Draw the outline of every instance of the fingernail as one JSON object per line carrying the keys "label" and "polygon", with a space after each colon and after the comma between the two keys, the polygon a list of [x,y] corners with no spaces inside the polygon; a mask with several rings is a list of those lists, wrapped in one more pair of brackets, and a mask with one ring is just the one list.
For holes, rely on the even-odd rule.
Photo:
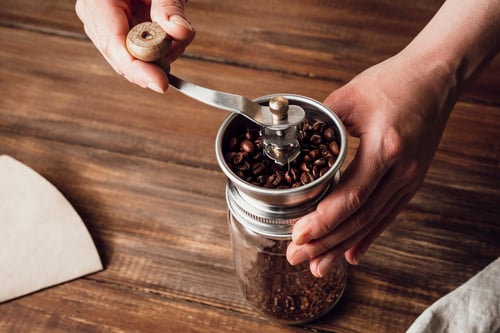
{"label": "fingernail", "polygon": [[354,258],[353,256],[354,265],[358,265],[359,264],[361,260],[364,256],[367,250],[367,249],[368,248],[364,249],[355,254]]}
{"label": "fingernail", "polygon": [[299,264],[303,262],[309,258],[308,254],[304,251],[300,249],[297,249],[290,255],[289,262],[291,265],[295,265]]}
{"label": "fingernail", "polygon": [[360,261],[363,256],[363,254],[362,253],[358,253],[353,256],[352,255],[352,259],[351,261],[353,262],[349,262],[353,265],[358,265]]}
{"label": "fingernail", "polygon": [[149,83],[148,82],[147,87],[150,89],[158,93],[163,94],[164,92],[159,86],[153,83]]}
{"label": "fingernail", "polygon": [[179,15],[173,15],[169,17],[169,21],[176,24],[180,25],[191,31],[193,31],[193,27],[192,26],[186,19]]}
{"label": "fingernail", "polygon": [[317,275],[318,277],[322,277],[327,273],[330,268],[332,262],[332,258],[328,257],[330,256],[325,256],[327,257],[322,258],[318,264],[317,267]]}

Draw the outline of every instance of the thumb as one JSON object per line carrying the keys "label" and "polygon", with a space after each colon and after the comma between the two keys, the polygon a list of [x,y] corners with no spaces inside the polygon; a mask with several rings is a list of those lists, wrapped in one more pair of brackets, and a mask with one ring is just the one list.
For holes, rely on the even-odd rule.
{"label": "thumb", "polygon": [[188,43],[194,38],[194,30],[191,24],[187,19],[184,12],[184,6],[187,0],[151,0],[151,17],[152,21],[157,22],[167,33],[170,36],[177,41],[184,41]]}
{"label": "thumb", "polygon": [[350,87],[349,83],[331,92],[329,96],[324,100],[324,104],[331,108],[341,119],[344,123],[347,120],[349,113],[353,108],[353,96],[354,92]]}
{"label": "thumb", "polygon": [[363,123],[360,123],[359,119],[363,116],[360,112],[366,111],[367,107],[363,107],[363,97],[352,83],[350,82],[345,85],[332,92],[324,101],[323,103],[327,106],[339,117],[346,128],[347,132],[352,136],[357,137],[361,136]]}

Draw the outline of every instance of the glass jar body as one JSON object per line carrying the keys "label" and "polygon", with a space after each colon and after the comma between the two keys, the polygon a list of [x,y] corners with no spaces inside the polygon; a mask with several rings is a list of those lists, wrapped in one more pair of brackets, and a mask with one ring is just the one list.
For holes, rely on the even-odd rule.
{"label": "glass jar body", "polygon": [[286,236],[274,237],[257,233],[249,229],[243,224],[229,210],[228,219],[236,271],[242,292],[248,301],[258,312],[267,317],[288,324],[299,324],[313,320],[329,312],[337,303],[341,297],[345,288],[347,279],[346,264],[344,260],[338,260],[325,276],[321,278],[314,277],[310,271],[308,262],[293,266],[289,264],[286,258],[286,249],[291,240],[291,235]]}

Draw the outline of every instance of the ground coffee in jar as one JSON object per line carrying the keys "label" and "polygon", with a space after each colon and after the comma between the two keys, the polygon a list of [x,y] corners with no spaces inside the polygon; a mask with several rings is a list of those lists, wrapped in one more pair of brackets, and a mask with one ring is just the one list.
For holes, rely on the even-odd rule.
{"label": "ground coffee in jar", "polygon": [[[229,116],[221,127],[217,136],[216,145],[217,161],[228,178],[226,194],[229,211],[228,218],[236,270],[242,291],[249,303],[261,314],[284,323],[293,324],[303,323],[317,318],[332,309],[341,297],[346,283],[346,263],[340,259],[323,278],[316,278],[310,273],[308,262],[293,267],[286,259],[286,249],[290,242],[293,223],[302,216],[314,210],[319,201],[330,191],[338,180],[340,167],[346,155],[346,137],[344,128],[336,115],[321,103],[305,97],[296,95],[280,95],[306,110],[306,118],[297,130],[297,137],[300,147],[300,152],[295,159],[283,165],[276,163],[263,153],[264,145],[263,130],[247,119],[237,115]],[[256,102],[266,105],[274,95],[258,98]]]}

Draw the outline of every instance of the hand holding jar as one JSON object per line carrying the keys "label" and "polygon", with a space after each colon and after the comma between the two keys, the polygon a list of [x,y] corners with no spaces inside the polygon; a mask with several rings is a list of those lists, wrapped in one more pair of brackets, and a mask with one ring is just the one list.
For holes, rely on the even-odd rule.
{"label": "hand holding jar", "polygon": [[393,220],[420,187],[439,142],[449,115],[465,86],[475,78],[482,68],[497,53],[500,42],[500,8],[497,1],[485,0],[472,2],[464,0],[447,0],[436,15],[408,46],[395,56],[362,72],[346,85],[330,94],[324,103],[337,113],[351,135],[360,138],[359,150],[335,190],[320,203],[315,211],[305,216],[295,224],[292,237],[293,241],[287,251],[287,259],[294,265],[310,260],[310,271],[317,277],[323,276],[343,253],[350,264],[357,264],[371,244]]}

